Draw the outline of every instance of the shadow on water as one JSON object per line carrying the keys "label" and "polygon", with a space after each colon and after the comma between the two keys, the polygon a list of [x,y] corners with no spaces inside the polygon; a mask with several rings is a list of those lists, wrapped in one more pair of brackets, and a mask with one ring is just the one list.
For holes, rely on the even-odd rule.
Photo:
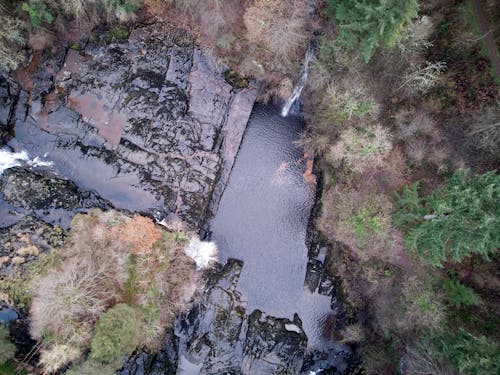
{"label": "shadow on water", "polygon": [[295,312],[299,315],[308,338],[308,348],[336,345],[323,335],[322,328],[327,324],[332,312],[330,305],[331,297],[312,293],[304,285],[307,261],[306,232],[309,218],[315,197],[315,184],[305,177],[307,161],[303,152],[293,144],[304,126],[303,118],[297,115],[281,116],[279,108],[267,105],[255,105],[247,129],[227,186],[222,197],[219,208],[211,224],[212,238],[218,245],[221,262],[233,257],[245,261],[238,287],[247,303],[247,311],[258,309],[269,315],[292,319]]}

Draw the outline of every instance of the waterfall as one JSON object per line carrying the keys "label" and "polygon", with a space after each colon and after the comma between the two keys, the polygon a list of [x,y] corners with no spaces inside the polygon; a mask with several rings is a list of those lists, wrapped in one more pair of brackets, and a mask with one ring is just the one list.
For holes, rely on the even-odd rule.
{"label": "waterfall", "polygon": [[314,55],[314,49],[313,44],[314,43],[310,42],[306,52],[303,66],[301,71],[299,80],[295,86],[291,95],[284,104],[281,112],[281,116],[286,117],[288,114],[292,106],[299,98],[303,89],[306,85],[309,71],[309,65],[311,60]]}

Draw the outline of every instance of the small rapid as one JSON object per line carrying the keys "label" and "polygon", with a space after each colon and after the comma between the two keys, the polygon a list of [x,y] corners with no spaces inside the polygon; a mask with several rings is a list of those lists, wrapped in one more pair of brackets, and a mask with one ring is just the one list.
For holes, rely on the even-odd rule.
{"label": "small rapid", "polygon": [[28,154],[27,151],[23,150],[19,152],[13,152],[6,148],[0,148],[0,177],[4,171],[11,168],[25,164],[31,166],[50,166],[53,164],[49,161],[45,161],[38,157],[31,159]]}
{"label": "small rapid", "polygon": [[303,89],[307,83],[308,76],[310,63],[315,54],[314,49],[312,41],[307,48],[302,69],[301,71],[299,80],[295,86],[291,95],[286,101],[283,106],[281,110],[281,117],[287,117],[292,107],[299,99]]}

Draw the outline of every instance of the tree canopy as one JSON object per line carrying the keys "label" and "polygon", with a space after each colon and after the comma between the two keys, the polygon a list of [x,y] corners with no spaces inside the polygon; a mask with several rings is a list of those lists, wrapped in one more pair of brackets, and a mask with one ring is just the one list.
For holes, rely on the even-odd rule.
{"label": "tree canopy", "polygon": [[428,260],[433,266],[442,267],[442,263],[451,257],[454,261],[460,261],[471,254],[479,254],[488,259],[493,252],[500,247],[500,176],[494,171],[470,177],[464,170],[458,170],[449,180],[447,185],[424,197],[418,197],[418,183],[404,189],[401,195],[397,197],[399,207],[393,218],[396,225],[405,229],[407,244],[409,248]]}
{"label": "tree canopy", "polygon": [[328,12],[338,27],[338,33],[335,44],[341,47],[353,50],[357,50],[365,62],[368,62],[377,48],[381,46],[392,46],[397,39],[404,25],[417,15],[418,9],[418,5],[416,0],[328,0]]}

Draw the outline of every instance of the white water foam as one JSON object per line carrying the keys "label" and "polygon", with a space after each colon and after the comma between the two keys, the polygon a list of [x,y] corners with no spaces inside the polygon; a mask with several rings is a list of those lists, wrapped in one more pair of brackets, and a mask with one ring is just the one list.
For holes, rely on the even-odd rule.
{"label": "white water foam", "polygon": [[202,241],[194,236],[190,242],[185,249],[185,253],[194,260],[198,269],[203,269],[209,267],[211,263],[216,262],[217,260],[217,254],[218,252],[216,244],[214,242]]}
{"label": "white water foam", "polygon": [[24,150],[20,152],[12,152],[7,149],[0,149],[0,175],[7,169],[22,165],[24,163],[31,166],[51,166],[53,162],[44,161],[38,157],[31,160],[27,152]]}

